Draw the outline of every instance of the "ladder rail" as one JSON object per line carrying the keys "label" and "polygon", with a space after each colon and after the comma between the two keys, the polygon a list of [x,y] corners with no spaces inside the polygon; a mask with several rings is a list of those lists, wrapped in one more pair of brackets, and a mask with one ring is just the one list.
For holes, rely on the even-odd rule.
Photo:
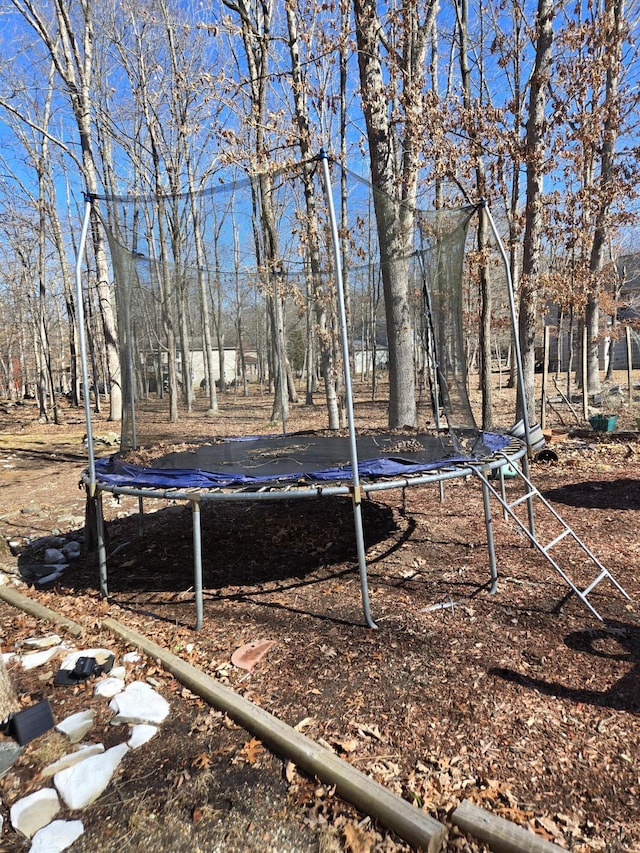
{"label": "ladder rail", "polygon": [[[587,545],[567,523],[521,470],[517,469],[517,476],[526,484],[526,494],[511,502],[494,487],[482,470],[482,466],[474,466],[474,472],[493,496],[503,506],[503,512],[507,514],[525,534],[531,544],[549,563],[556,572],[598,620],[604,621],[598,612],[588,599],[589,593],[605,578],[609,579],[613,585],[626,599],[630,600],[630,596],[605,567]],[[595,566],[600,573],[582,590],[576,585],[558,563],[550,554],[551,549],[569,535],[577,545]],[[563,528],[561,533],[545,545],[539,542],[535,534],[514,511],[516,507],[527,501],[530,510],[533,498],[537,498]],[[505,456],[505,464],[509,464],[509,459]]]}
{"label": "ladder rail", "polygon": [[[550,503],[546,499],[523,472],[519,470],[518,475],[526,484],[528,488],[541,502],[545,507],[566,530],[579,546],[596,566],[628,600],[632,599],[601,562],[591,549],[565,521]],[[516,515],[512,513],[512,515],[516,520],[520,521]],[[550,547],[556,543],[551,543],[546,547]],[[531,537],[534,542],[536,542],[535,537]],[[587,589],[591,590],[594,586],[591,586]],[[499,500],[499,495],[495,495]]]}

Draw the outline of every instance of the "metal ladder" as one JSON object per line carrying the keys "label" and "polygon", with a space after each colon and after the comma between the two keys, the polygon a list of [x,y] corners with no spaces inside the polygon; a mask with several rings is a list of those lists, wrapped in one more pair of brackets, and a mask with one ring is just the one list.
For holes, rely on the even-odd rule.
{"label": "metal ladder", "polygon": [[[482,467],[474,467],[474,473],[482,481],[484,488],[488,490],[503,508],[504,516],[512,519],[533,545],[597,619],[604,622],[603,618],[589,601],[588,596],[602,580],[608,579],[626,599],[631,600],[629,595],[586,545],[548,502],[521,469],[505,456],[505,464],[510,466],[511,478],[515,481],[521,481],[525,487],[525,493],[514,500],[507,499],[504,488],[504,479],[500,477],[501,491],[497,490]],[[596,568],[599,574],[584,588],[580,590],[549,552],[568,537],[574,542]],[[537,538],[533,524],[532,503],[534,499],[538,500],[553,517],[560,532],[546,544],[542,544]],[[529,510],[528,523],[522,520],[515,512],[516,508],[526,504]]]}

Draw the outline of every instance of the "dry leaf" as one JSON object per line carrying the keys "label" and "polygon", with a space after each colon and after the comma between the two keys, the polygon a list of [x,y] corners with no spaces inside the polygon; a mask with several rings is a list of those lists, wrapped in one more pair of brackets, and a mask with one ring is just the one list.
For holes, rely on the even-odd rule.
{"label": "dry leaf", "polygon": [[350,823],[344,827],[344,832],[346,845],[346,849],[352,853],[370,853],[373,847],[374,840],[372,834],[367,832],[360,828],[356,824]]}
{"label": "dry leaf", "polygon": [[358,749],[359,743],[358,739],[353,738],[351,739],[338,740],[334,741],[335,745],[339,747],[344,753],[350,754],[354,752]]}
{"label": "dry leaf", "polygon": [[556,841],[563,838],[563,833],[551,819],[541,816],[537,816],[535,819],[536,826],[532,827],[534,832],[549,841]]}
{"label": "dry leaf", "polygon": [[377,725],[372,726],[364,724],[364,725],[358,726],[358,731],[364,736],[369,736],[373,737],[379,741],[383,743],[384,739]]}
{"label": "dry leaf", "polygon": [[296,731],[301,732],[306,728],[307,728],[311,725],[317,721],[314,717],[305,717],[294,727]]}
{"label": "dry leaf", "polygon": [[256,738],[252,738],[251,740],[245,743],[239,754],[242,757],[250,764],[254,764],[258,759],[260,754],[263,750],[263,746],[260,740]]}
{"label": "dry leaf", "polygon": [[291,761],[287,761],[285,767],[285,777],[287,782],[292,783],[296,776],[296,768],[295,764]]}
{"label": "dry leaf", "polygon": [[212,765],[212,761],[210,757],[207,753],[202,753],[197,756],[193,759],[191,766],[200,769],[204,769]]}

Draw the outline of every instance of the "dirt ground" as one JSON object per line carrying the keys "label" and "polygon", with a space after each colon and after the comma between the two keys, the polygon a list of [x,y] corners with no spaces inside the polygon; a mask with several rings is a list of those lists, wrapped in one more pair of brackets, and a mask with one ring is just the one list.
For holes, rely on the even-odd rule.
{"label": "dirt ground", "polygon": [[[190,511],[180,505],[147,505],[142,538],[136,499],[105,496],[109,561],[109,599],[100,597],[97,568],[86,554],[50,588],[19,586],[26,595],[83,625],[85,645],[126,649],[100,626],[109,615],[158,643],[308,735],[441,821],[465,798],[576,853],[640,851],[640,726],[640,633],[638,603],[640,588],[640,444],[636,430],[637,400],[630,409],[621,405],[616,433],[596,434],[559,403],[549,410],[549,424],[568,433],[557,445],[558,461],[531,465],[534,483],[628,592],[628,601],[605,579],[589,597],[606,622],[598,622],[498,510],[493,510],[500,588],[491,596],[481,488],[474,481],[454,480],[445,485],[443,501],[437,486],[385,492],[363,504],[372,613],[379,630],[363,626],[350,502],[339,500],[217,505],[203,511],[204,628],[195,632]],[[141,676],[154,679],[173,708],[160,737],[132,756],[101,798],[82,815],[86,830],[71,851],[138,851],[153,843],[155,849],[408,851],[407,844],[268,751],[257,740],[181,686],[152,660],[142,659]],[[0,532],[15,552],[0,558],[7,582],[34,580],[50,537],[82,538],[85,494],[77,485],[86,460],[83,412],[63,409],[61,425],[38,424],[35,406],[0,404]],[[198,409],[172,430],[165,419],[145,414],[143,441],[268,432],[270,400],[254,391],[247,401],[227,393],[214,420]],[[29,847],[9,826],[8,809],[15,800],[43,784],[38,771],[63,749],[58,735],[50,733],[29,744],[13,769],[0,780],[1,850],[22,851]],[[90,690],[53,687],[53,672],[35,675],[11,668],[23,705],[48,697],[57,720],[94,702]],[[0,647],[13,652],[25,637],[51,632],[53,627],[0,602]],[[250,674],[230,664],[231,654],[243,644],[266,638],[276,643]],[[356,419],[368,426],[385,423],[384,409],[357,386]],[[321,407],[293,406],[289,429],[323,427]],[[484,851],[484,845],[451,829],[446,851]],[[97,705],[98,736],[107,745],[116,737]],[[496,405],[508,425],[511,403],[505,390]],[[108,437],[114,427],[98,417],[93,433]],[[582,580],[581,559],[571,557],[571,569]]]}

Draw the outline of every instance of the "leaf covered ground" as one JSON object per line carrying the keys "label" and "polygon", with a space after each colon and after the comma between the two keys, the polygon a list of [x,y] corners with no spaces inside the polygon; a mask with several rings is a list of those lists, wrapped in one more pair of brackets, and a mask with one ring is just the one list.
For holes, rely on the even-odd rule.
{"label": "leaf covered ground", "polygon": [[[640,589],[640,443],[632,430],[606,437],[579,428],[557,444],[558,462],[532,465],[534,482],[632,597],[629,602],[605,579],[590,597],[607,622],[596,621],[515,528],[493,508],[500,588],[491,596],[481,489],[474,481],[452,480],[441,495],[437,486],[385,492],[363,504],[372,613],[379,630],[363,626],[350,501],[344,499],[253,504],[221,504],[203,509],[204,628],[195,633],[190,511],[181,505],[147,505],[142,538],[135,499],[105,497],[109,558],[109,600],[100,598],[96,565],[86,556],[52,588],[21,587],[30,597],[84,625],[87,642],[122,646],[100,628],[107,615],[142,633],[300,730],[443,822],[464,798],[575,851],[640,851],[639,793],[640,631],[637,602]],[[256,739],[186,690],[150,660],[142,661],[143,675],[157,680],[173,709],[162,739],[140,752],[83,818],[88,829],[71,850],[107,850],[141,850],[151,837],[163,839],[163,849],[395,851],[409,849],[402,841],[264,748]],[[0,533],[21,544],[18,556],[1,560],[8,579],[33,577],[51,531],[80,536],[85,497],[77,485],[84,463],[82,414],[66,409],[62,426],[40,425],[29,406],[7,407],[0,432],[1,485]],[[226,396],[214,422],[196,411],[172,434],[166,421],[147,415],[146,436],[157,440],[266,432],[270,400],[256,396],[247,401]],[[38,784],[43,751],[59,749],[53,733],[29,745],[13,771],[0,780],[5,849],[26,850],[29,846],[7,828],[8,806]],[[88,691],[53,688],[52,679],[13,671],[24,705],[47,696],[57,718],[93,701]],[[49,626],[4,604],[0,605],[0,642],[4,652]],[[275,643],[250,673],[233,665],[230,657],[241,646],[261,639]],[[355,412],[369,427],[384,422],[384,410],[361,397]],[[322,412],[296,407],[291,428],[323,427]],[[447,850],[482,851],[484,845],[451,829]],[[567,555],[579,580],[586,570],[579,557]]]}

